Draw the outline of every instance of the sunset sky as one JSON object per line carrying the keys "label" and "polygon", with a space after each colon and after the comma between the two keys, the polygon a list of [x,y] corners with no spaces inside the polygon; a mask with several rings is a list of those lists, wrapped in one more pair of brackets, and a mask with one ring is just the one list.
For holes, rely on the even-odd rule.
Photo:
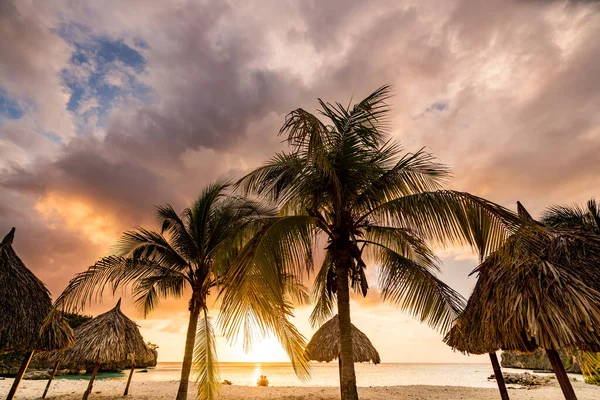
{"label": "sunset sky", "polygon": [[[411,152],[425,146],[455,171],[449,188],[468,191],[514,209],[518,199],[537,217],[548,204],[582,202],[600,192],[600,3],[592,1],[507,0],[421,1],[183,1],[66,1],[0,0],[0,235],[16,227],[14,248],[31,270],[58,296],[71,277],[107,254],[120,233],[135,226],[154,226],[153,205],[169,203],[179,210],[192,202],[205,184],[218,178],[237,178],[285,147],[276,133],[290,110],[301,107],[314,112],[318,97],[347,104],[388,83],[395,87],[392,101],[393,135]],[[390,305],[380,303],[375,286],[366,299],[353,299],[352,322],[369,336],[385,362],[485,362],[487,358],[463,356],[450,350],[438,334]],[[141,325],[144,338],[160,345],[160,361],[181,361],[187,321],[186,300],[167,300],[145,321],[126,298],[125,311]],[[444,264],[442,279],[468,297],[475,281],[467,276],[478,260],[466,249],[438,249]],[[218,337],[218,353],[221,361],[287,361],[286,355],[271,338],[247,354]],[[309,306],[296,309],[295,324],[309,339],[313,331],[308,323]],[[94,315],[114,305],[113,297],[85,311]],[[369,266],[370,282],[375,282],[374,265]]]}

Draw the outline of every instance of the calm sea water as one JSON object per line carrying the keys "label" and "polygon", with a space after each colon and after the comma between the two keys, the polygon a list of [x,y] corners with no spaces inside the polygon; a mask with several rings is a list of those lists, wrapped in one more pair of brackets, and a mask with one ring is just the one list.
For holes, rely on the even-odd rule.
{"label": "calm sea water", "polygon": [[[495,381],[491,381],[487,379],[492,373],[491,364],[422,364],[386,363],[377,365],[369,364],[356,364],[357,386],[437,385],[444,386],[496,387]],[[312,363],[312,378],[306,382],[298,380],[290,363],[220,363],[220,378],[230,380],[235,385],[246,385],[253,386],[260,375],[267,375],[271,386],[338,386],[339,382],[337,363]],[[167,362],[159,362],[155,368],[148,368],[146,373],[136,370],[134,377],[135,381],[158,381],[179,380],[181,369],[181,363]],[[126,380],[128,370],[123,373],[113,373],[99,374],[98,379],[107,379]],[[57,377],[57,379],[89,379],[88,375]],[[507,372],[524,372],[527,370],[502,369]],[[582,380],[581,375],[570,375],[574,378]]]}

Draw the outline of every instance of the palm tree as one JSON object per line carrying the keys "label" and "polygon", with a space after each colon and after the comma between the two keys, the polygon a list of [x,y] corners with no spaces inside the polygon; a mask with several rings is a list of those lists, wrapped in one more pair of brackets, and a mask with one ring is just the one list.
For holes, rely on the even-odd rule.
{"label": "palm tree", "polygon": [[600,234],[600,211],[596,203],[595,199],[591,198],[587,203],[586,208],[578,205],[567,206],[563,205],[555,205],[546,209],[542,217],[542,223],[552,227],[563,228],[582,229],[593,233]]}
{"label": "palm tree", "polygon": [[[383,86],[352,107],[320,101],[319,115],[327,120],[327,125],[318,116],[298,108],[289,114],[279,134],[285,135],[291,151],[276,154],[269,162],[245,176],[236,184],[247,194],[253,194],[278,204],[282,214],[295,218],[282,221],[277,232],[269,235],[269,243],[283,241],[297,251],[292,255],[299,262],[311,252],[311,245],[318,242],[318,237],[326,237],[325,257],[312,290],[317,304],[311,316],[311,324],[316,325],[330,319],[337,299],[341,350],[340,386],[342,400],[358,399],[353,361],[350,308],[350,290],[366,295],[369,287],[365,273],[367,256],[378,265],[378,288],[383,299],[392,302],[433,327],[444,331],[463,308],[464,299],[437,277],[439,262],[427,243],[466,243],[478,248],[481,254],[486,254],[505,239],[507,230],[515,220],[514,215],[500,206],[467,193],[442,189],[442,184],[450,174],[449,169],[424,150],[402,155],[400,146],[388,138],[387,130],[389,109],[385,102],[390,96],[390,86]],[[288,253],[278,254],[278,259],[285,260]],[[249,257],[250,262],[259,264],[263,261]]]}
{"label": "palm tree", "polygon": [[[135,301],[145,316],[157,307],[160,299],[170,297],[179,298],[190,291],[189,318],[181,376],[177,399],[186,399],[190,374],[193,364],[197,370],[198,396],[203,399],[214,399],[220,392],[214,332],[209,313],[208,297],[213,291],[221,298],[220,319],[226,337],[234,342],[243,330],[246,348],[251,345],[252,340],[273,331],[286,349],[298,375],[303,378],[309,373],[308,362],[303,352],[304,339],[289,321],[292,301],[302,301],[308,296],[296,278],[290,275],[278,274],[277,266],[269,266],[271,275],[261,275],[261,271],[250,266],[242,277],[234,277],[235,258],[243,252],[250,239],[279,221],[274,210],[242,197],[226,196],[230,184],[218,182],[208,186],[193,205],[178,215],[170,205],[157,207],[157,215],[160,227],[157,231],[140,228],[125,233],[115,249],[117,254],[103,258],[87,270],[77,275],[69,284],[58,301],[65,309],[77,309],[90,302],[100,300],[107,286],[114,292],[119,288],[132,287]],[[228,292],[232,281],[245,290],[242,296]]]}

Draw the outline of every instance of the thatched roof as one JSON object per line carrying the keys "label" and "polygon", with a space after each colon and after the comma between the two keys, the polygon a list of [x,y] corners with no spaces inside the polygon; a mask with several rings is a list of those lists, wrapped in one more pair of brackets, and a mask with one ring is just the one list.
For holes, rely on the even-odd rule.
{"label": "thatched roof", "polygon": [[581,231],[551,228],[534,221],[524,208],[519,204],[519,214],[522,219],[522,225],[506,242],[503,246],[493,253],[472,272],[478,274],[478,281],[464,311],[445,339],[446,343],[459,351],[476,354],[504,350],[532,351],[537,348],[554,349],[578,349],[600,352],[600,236]]}
{"label": "thatched roof", "polygon": [[72,344],[73,338],[72,330],[59,314],[49,315],[52,309],[52,304],[49,292],[45,286],[24,264],[12,247],[15,231],[14,227],[0,244],[0,300],[0,352],[26,352],[34,350],[51,350],[65,348]]}
{"label": "thatched roof", "polygon": [[132,355],[139,361],[153,356],[150,350],[146,345],[136,323],[124,315],[120,308],[121,300],[119,300],[114,308],[96,317],[79,327],[75,331],[76,344],[71,349],[56,355],[64,363],[75,362],[104,363],[117,362],[128,359]]}
{"label": "thatched roof", "polygon": [[[314,334],[307,346],[307,354],[311,360],[322,362],[329,362],[339,357],[340,349],[339,327],[338,316],[336,314],[333,318],[321,326],[319,330]],[[354,362],[370,362],[377,364],[381,362],[380,357],[378,353],[367,336],[352,324],[352,333]]]}

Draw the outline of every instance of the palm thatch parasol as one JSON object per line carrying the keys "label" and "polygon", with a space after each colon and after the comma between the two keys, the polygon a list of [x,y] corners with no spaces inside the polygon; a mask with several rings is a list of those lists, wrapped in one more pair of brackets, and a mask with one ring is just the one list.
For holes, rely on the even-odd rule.
{"label": "palm thatch parasol", "polygon": [[[340,349],[340,341],[338,315],[334,317],[320,327],[320,328],[313,336],[307,346],[306,351],[309,359],[321,362],[329,362],[335,359],[339,359]],[[379,354],[372,344],[368,337],[352,324],[352,337],[354,362],[371,362],[378,365],[381,362]]]}
{"label": "palm thatch parasol", "polygon": [[[518,202],[518,210],[523,224],[503,245],[480,264],[473,272],[478,274],[478,281],[464,311],[444,340],[450,346],[462,352],[474,354],[490,353],[498,383],[502,387],[501,376],[495,353],[498,349],[528,352],[541,348],[546,350],[566,399],[575,399],[575,395],[558,354],[557,349],[567,349],[599,352],[600,348],[600,245],[600,236],[582,231],[551,228],[534,221],[522,205]],[[508,394],[503,393],[503,398],[508,398]]]}
{"label": "palm thatch parasol", "polygon": [[119,300],[114,308],[94,318],[75,330],[76,343],[71,349],[55,356],[62,362],[80,362],[91,363],[95,365],[87,390],[82,398],[86,400],[91,392],[94,380],[101,364],[116,362],[126,359],[132,359],[132,364],[129,379],[124,393],[127,395],[136,360],[143,360],[153,356],[150,349],[146,345],[136,323],[124,315],[120,308],[121,300]]}
{"label": "palm thatch parasol", "polygon": [[0,353],[14,352],[25,353],[25,357],[8,395],[7,399],[12,399],[28,366],[34,351],[62,349],[73,344],[73,332],[64,319],[58,314],[54,312],[49,292],[45,286],[24,264],[12,247],[15,231],[14,226],[0,244],[0,310]]}

